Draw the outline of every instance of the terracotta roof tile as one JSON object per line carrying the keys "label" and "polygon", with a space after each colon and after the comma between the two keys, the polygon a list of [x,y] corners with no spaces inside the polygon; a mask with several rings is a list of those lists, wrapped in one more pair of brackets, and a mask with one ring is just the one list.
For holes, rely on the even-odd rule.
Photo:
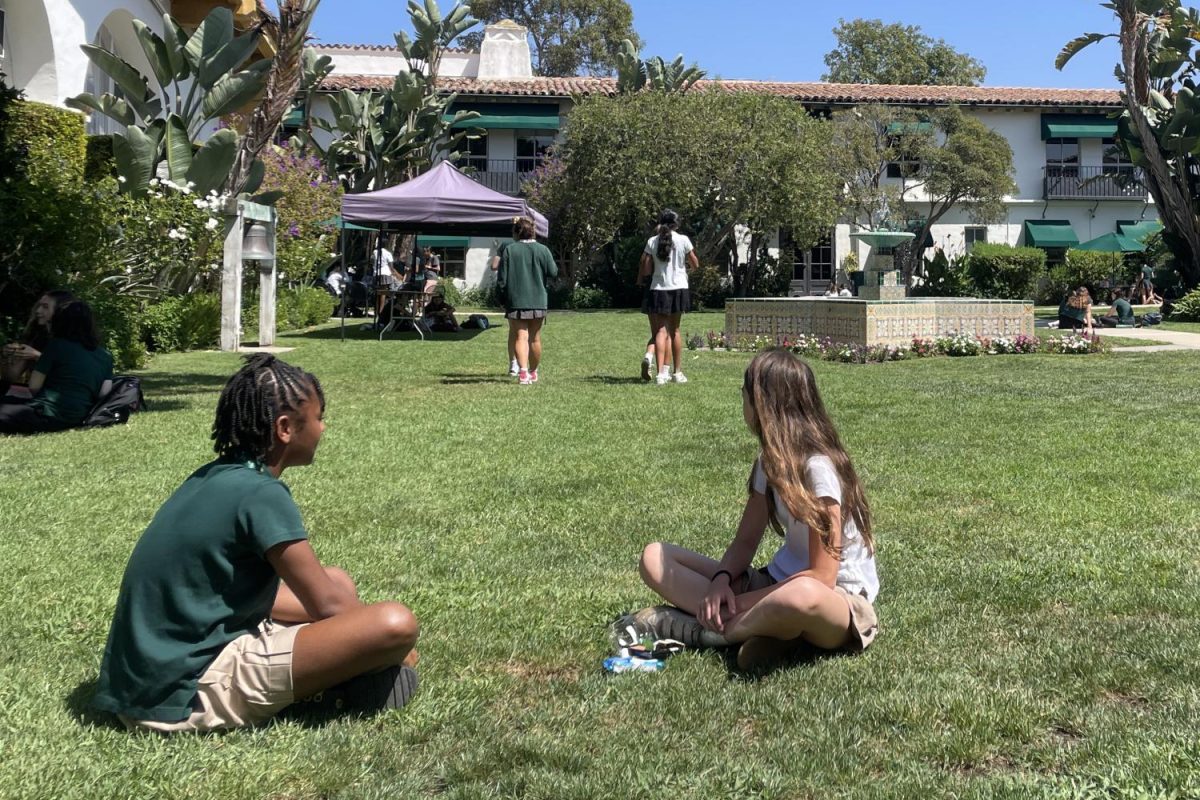
{"label": "terracotta roof tile", "polygon": [[[317,51],[330,54],[341,53],[347,54],[360,53],[382,53],[399,55],[399,50],[395,45],[377,44],[358,44],[324,43],[317,42],[310,45]],[[478,51],[459,48],[448,47],[443,52],[462,54],[474,54]]]}
{"label": "terracotta roof tile", "polygon": [[[774,95],[811,103],[849,104],[870,102],[916,104],[967,104],[1017,106],[1077,106],[1118,107],[1120,103],[1119,91],[1110,89],[1075,89],[843,84],[811,82],[784,82],[733,80],[701,81],[697,86]],[[579,77],[540,77],[529,79],[503,80],[481,80],[474,78],[443,78],[438,81],[440,88],[466,95],[485,95],[565,98],[574,95],[615,94],[616,82],[614,78]],[[393,84],[390,77],[354,75],[331,75],[322,86],[327,89],[387,89]]]}

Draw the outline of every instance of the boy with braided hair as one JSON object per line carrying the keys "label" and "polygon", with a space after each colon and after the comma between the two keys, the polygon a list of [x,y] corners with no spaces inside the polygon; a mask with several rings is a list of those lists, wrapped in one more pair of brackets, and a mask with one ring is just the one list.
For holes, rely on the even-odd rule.
{"label": "boy with braided hair", "polygon": [[368,712],[402,706],[416,690],[416,619],[404,605],[392,602],[362,604],[347,573],[320,564],[310,544],[296,505],[280,475],[286,467],[310,465],[323,432],[325,399],[315,376],[266,354],[252,355],[221,391],[212,433],[217,459],[196,470],[159,510],[134,548],[124,575],[100,673],[94,705],[119,716],[129,728],[163,732],[215,730],[261,724],[300,698],[299,709]]}

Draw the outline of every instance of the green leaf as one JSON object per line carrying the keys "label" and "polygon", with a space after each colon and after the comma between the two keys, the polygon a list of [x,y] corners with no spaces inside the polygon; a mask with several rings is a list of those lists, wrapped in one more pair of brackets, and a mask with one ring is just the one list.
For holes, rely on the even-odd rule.
{"label": "green leaf", "polygon": [[262,159],[256,157],[249,168],[245,182],[242,191],[246,193],[251,194],[258,190],[262,183],[265,176],[265,164]]}
{"label": "green leaf", "polygon": [[207,195],[210,191],[219,189],[227,178],[236,159],[238,138],[236,131],[226,128],[215,132],[194,155],[186,178],[194,183],[194,191],[200,195]]}
{"label": "green leaf", "polygon": [[1072,57],[1088,46],[1108,38],[1116,38],[1115,34],[1088,33],[1070,41],[1065,45],[1057,56],[1054,63],[1056,69],[1061,71]]}
{"label": "green leaf", "polygon": [[126,102],[107,93],[98,98],[89,93],[83,93],[73,98],[68,98],[64,103],[69,107],[91,113],[98,113],[108,117],[123,125],[133,125],[137,120]]}
{"label": "green leaf", "polygon": [[187,179],[187,174],[192,162],[192,144],[185,121],[176,114],[171,114],[166,121],[165,140],[165,150],[169,176],[171,180],[178,184],[184,183]]}
{"label": "green leaf", "polygon": [[121,89],[127,99],[138,98],[145,98],[149,92],[147,80],[141,73],[127,62],[111,52],[101,47],[85,43],[81,48],[91,62],[106,73]]}
{"label": "green leaf", "polygon": [[188,39],[186,32],[176,23],[170,15],[164,15],[164,43],[171,68],[176,80],[185,80],[191,73],[190,65],[185,55],[185,49]]}
{"label": "green leaf", "polygon": [[253,99],[264,89],[271,64],[267,59],[251,65],[248,69],[226,76],[217,81],[204,97],[202,107],[205,118],[218,118],[236,110]]}
{"label": "green leaf", "polygon": [[113,134],[113,152],[118,174],[125,178],[125,190],[137,196],[147,193],[150,179],[153,175],[157,157],[158,143],[156,139],[134,125],[128,125],[124,134]]}
{"label": "green leaf", "polygon": [[202,65],[224,46],[233,40],[234,32],[233,15],[228,7],[217,7],[210,12],[190,36],[184,48],[184,54],[193,72],[199,74]]}
{"label": "green leaf", "polygon": [[238,37],[222,47],[209,58],[202,61],[198,76],[201,86],[208,89],[219,79],[244,64],[247,59],[254,51],[259,39],[259,33],[255,32]]}
{"label": "green leaf", "polygon": [[139,19],[133,19],[133,26],[144,53],[154,73],[160,87],[164,87],[173,82],[174,72],[164,40],[153,30]]}

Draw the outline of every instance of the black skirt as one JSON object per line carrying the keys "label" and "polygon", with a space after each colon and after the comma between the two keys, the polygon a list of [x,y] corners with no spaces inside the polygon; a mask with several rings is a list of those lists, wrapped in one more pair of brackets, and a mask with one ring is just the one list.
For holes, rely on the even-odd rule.
{"label": "black skirt", "polygon": [[691,311],[690,289],[678,289],[676,290],[651,290],[646,292],[642,304],[642,312],[646,314],[667,315],[674,315],[686,313]]}

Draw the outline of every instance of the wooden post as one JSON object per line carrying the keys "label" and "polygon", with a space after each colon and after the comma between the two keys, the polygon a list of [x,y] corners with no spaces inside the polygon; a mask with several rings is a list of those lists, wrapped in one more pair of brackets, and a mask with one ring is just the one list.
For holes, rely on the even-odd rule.
{"label": "wooden post", "polygon": [[221,317],[220,350],[235,353],[240,347],[241,328],[242,268],[242,250],[243,228],[242,217],[238,204],[234,203],[227,207],[225,216],[226,232],[223,249],[223,260],[221,286]]}
{"label": "wooden post", "polygon": [[270,233],[269,239],[272,258],[259,263],[260,308],[259,313],[259,346],[274,346],[276,331],[276,296],[277,284],[275,211],[271,208],[271,221],[268,226]]}

